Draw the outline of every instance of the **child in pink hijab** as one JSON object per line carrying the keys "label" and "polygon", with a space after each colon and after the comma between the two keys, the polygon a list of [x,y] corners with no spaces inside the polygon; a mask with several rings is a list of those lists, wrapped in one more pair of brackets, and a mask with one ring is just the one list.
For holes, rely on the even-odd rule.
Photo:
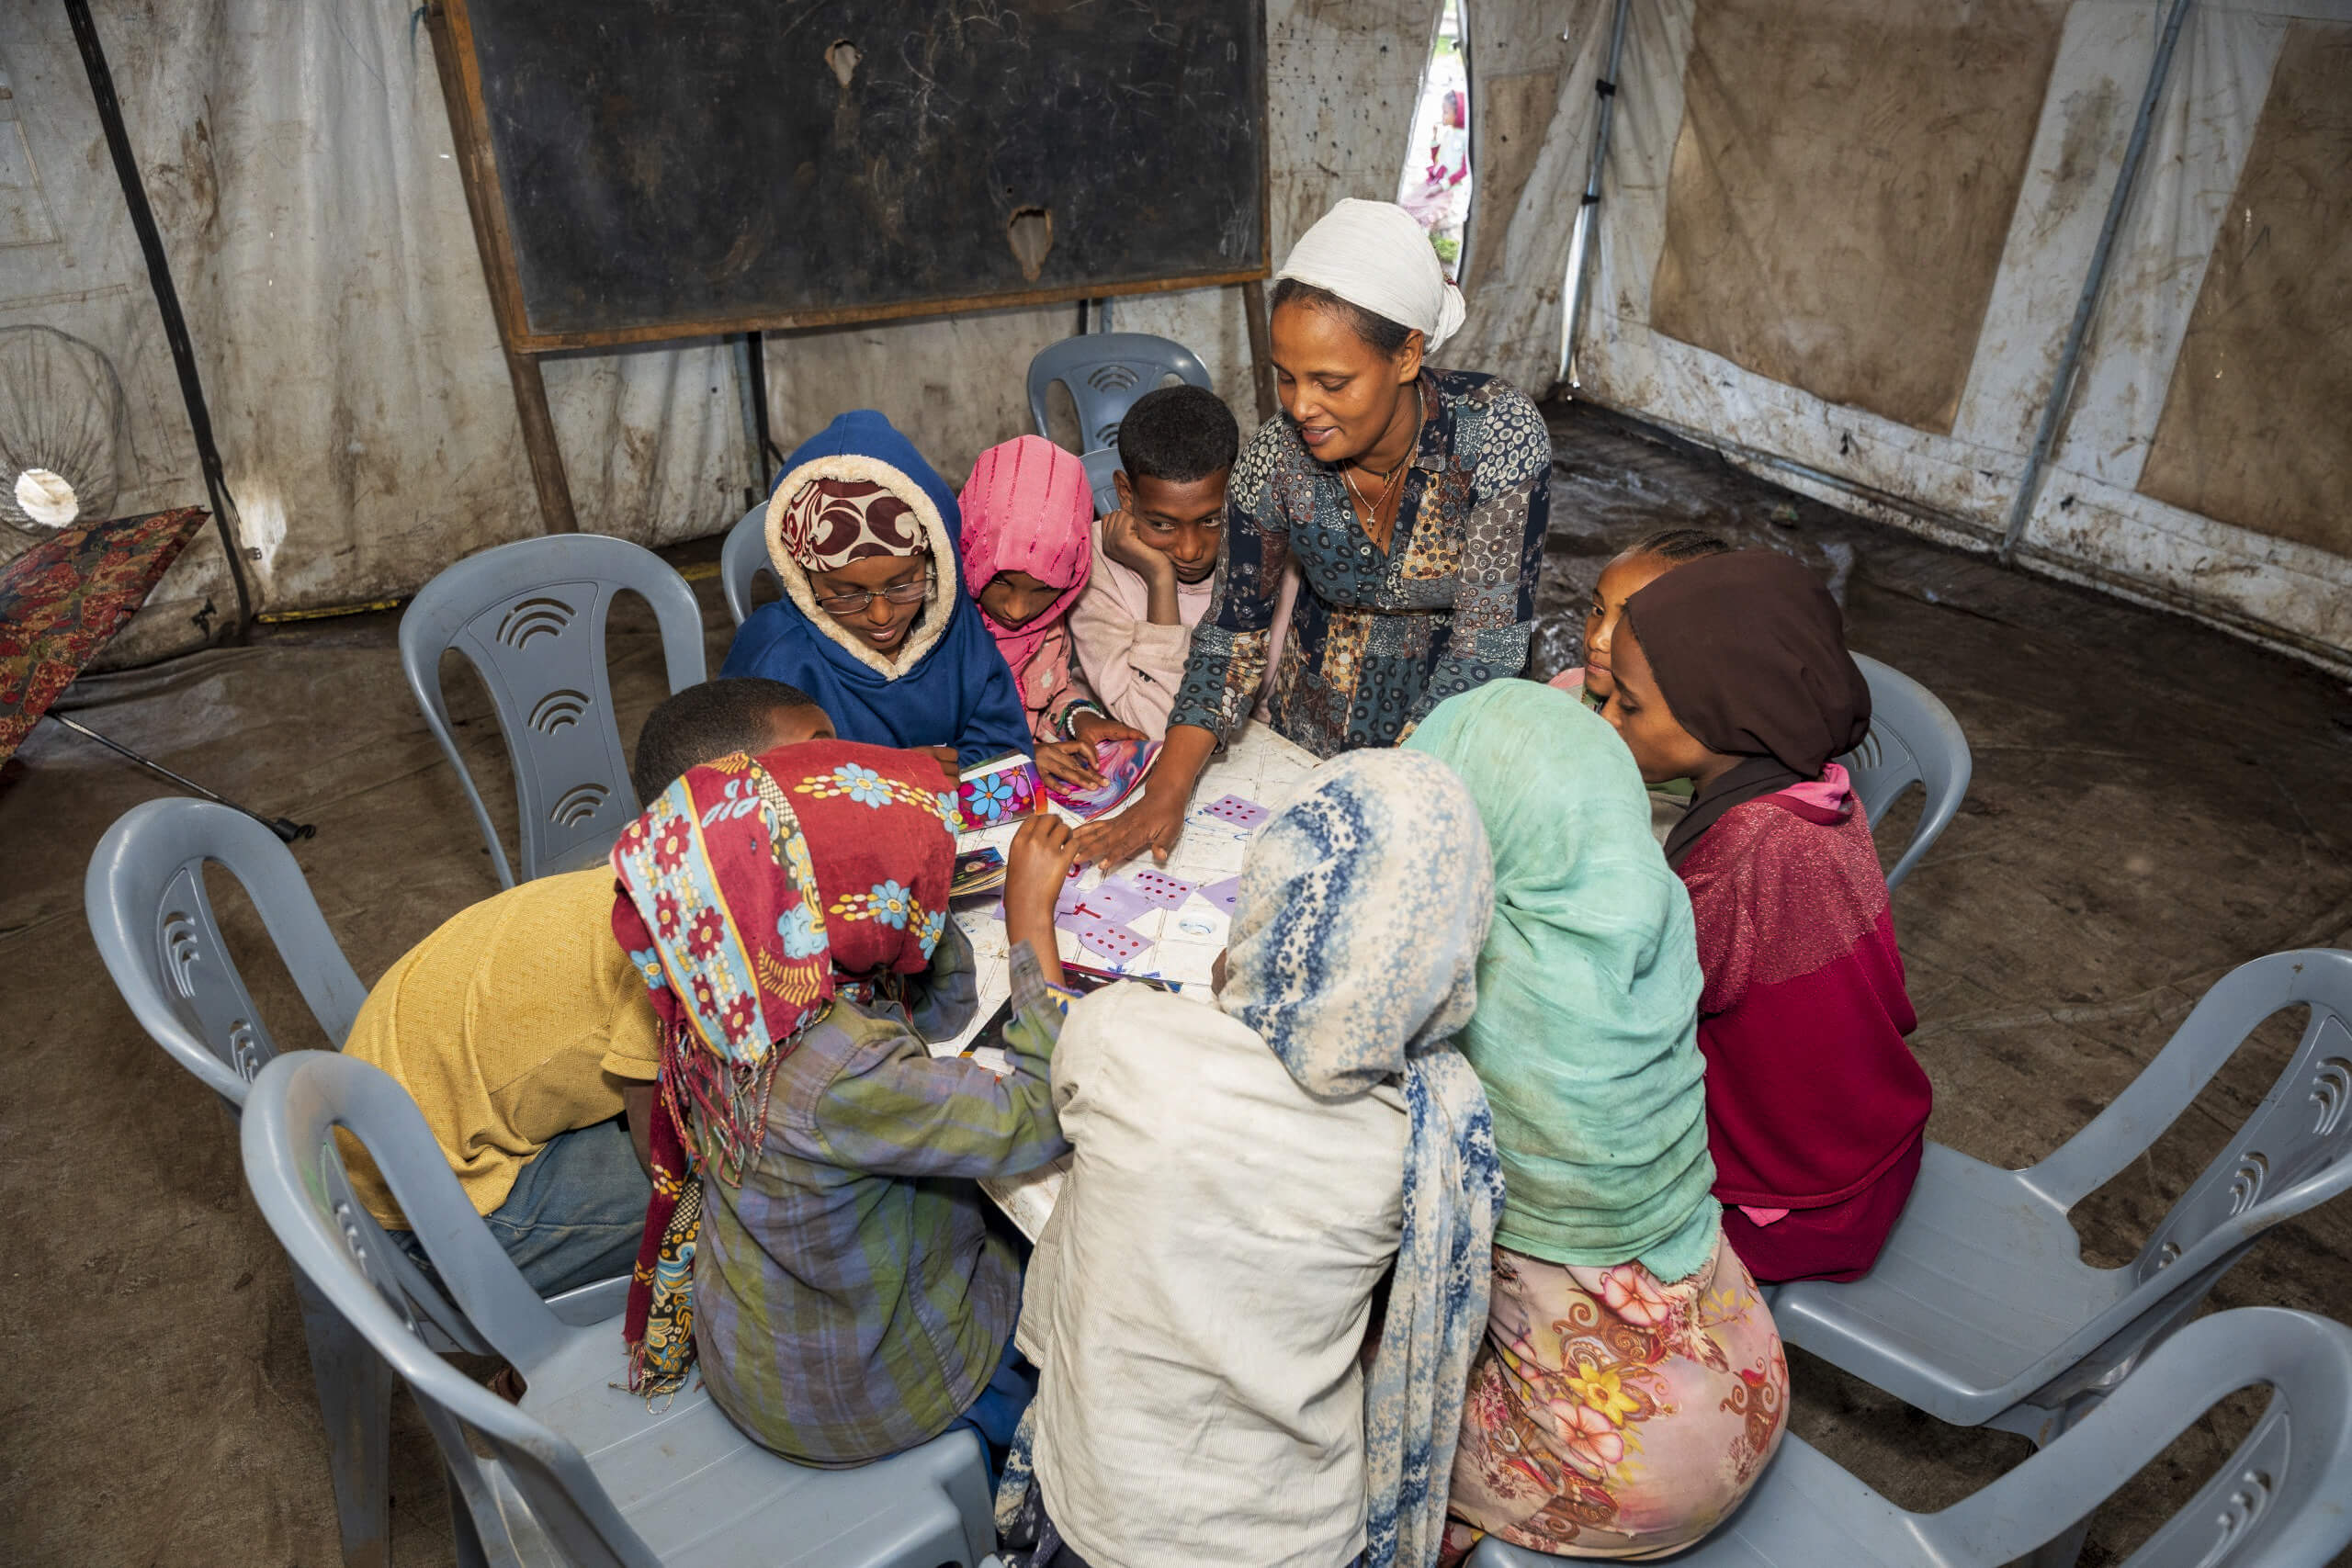
{"label": "child in pink hijab", "polygon": [[1087,581],[1091,566],[1093,503],[1081,459],[1034,434],[1018,437],[982,452],[960,497],[964,581],[1014,677],[1033,736],[1039,770],[1048,778],[1079,786],[1098,783],[1092,743],[1101,739],[1144,739],[1140,732],[1091,711],[1073,716],[1072,739],[1063,739],[1065,710],[1091,696],[1073,663],[1067,616]]}

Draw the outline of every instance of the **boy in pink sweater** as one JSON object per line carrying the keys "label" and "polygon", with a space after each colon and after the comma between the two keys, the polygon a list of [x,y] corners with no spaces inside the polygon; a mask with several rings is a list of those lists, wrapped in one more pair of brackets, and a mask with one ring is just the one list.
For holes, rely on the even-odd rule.
{"label": "boy in pink sweater", "polygon": [[1160,739],[1185,669],[1192,629],[1208,611],[1224,534],[1227,481],[1239,446],[1238,424],[1220,399],[1205,389],[1180,385],[1149,392],[1133,405],[1119,426],[1120,469],[1114,479],[1120,508],[1097,525],[1091,570],[1069,620],[1080,668],[1093,696],[1063,711],[1064,733],[1083,739],[1090,712]]}

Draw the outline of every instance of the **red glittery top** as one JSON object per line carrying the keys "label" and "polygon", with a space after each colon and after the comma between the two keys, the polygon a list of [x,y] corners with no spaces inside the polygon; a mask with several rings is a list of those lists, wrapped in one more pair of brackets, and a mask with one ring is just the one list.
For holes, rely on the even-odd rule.
{"label": "red glittery top", "polygon": [[1703,977],[1698,1041],[1707,1062],[1707,1112],[1719,1199],[1731,1203],[1798,1210],[1822,1207],[1849,1199],[1898,1162],[1920,1134],[1931,1105],[1931,1086],[1903,1038],[1916,1026],[1890,914],[1888,894],[1863,811],[1849,792],[1835,809],[1805,797],[1800,787],[1736,806],[1706,831],[1678,869],[1690,895]]}

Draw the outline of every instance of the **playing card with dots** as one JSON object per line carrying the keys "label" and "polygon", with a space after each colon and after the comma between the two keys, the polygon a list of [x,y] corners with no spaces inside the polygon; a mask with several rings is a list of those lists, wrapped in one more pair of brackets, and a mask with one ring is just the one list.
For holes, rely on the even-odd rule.
{"label": "playing card with dots", "polygon": [[1233,876],[1202,886],[1198,890],[1201,896],[1229,916],[1233,914],[1238,904],[1240,878]]}
{"label": "playing card with dots", "polygon": [[1123,924],[1099,919],[1086,918],[1070,923],[1069,928],[1084,947],[1121,964],[1136,956],[1149,944],[1148,939]]}
{"label": "playing card with dots", "polygon": [[1204,815],[1238,828],[1251,829],[1267,819],[1271,814],[1267,808],[1255,802],[1235,795],[1228,794],[1200,808]]}
{"label": "playing card with dots", "polygon": [[1174,876],[1158,869],[1146,869],[1131,873],[1120,881],[1153,904],[1165,908],[1177,908],[1183,905],[1196,886],[1193,882]]}

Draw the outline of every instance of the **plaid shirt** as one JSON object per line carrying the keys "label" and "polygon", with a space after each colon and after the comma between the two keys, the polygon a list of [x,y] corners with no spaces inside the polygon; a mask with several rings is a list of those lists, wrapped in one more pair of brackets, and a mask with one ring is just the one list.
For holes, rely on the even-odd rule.
{"label": "plaid shirt", "polygon": [[1025,1002],[1005,1032],[1010,1069],[1002,1077],[966,1057],[933,1058],[922,1040],[951,1037],[978,1005],[972,953],[952,919],[930,970],[909,990],[909,1010],[841,1001],[802,1037],[775,1076],[763,1145],[736,1188],[705,1176],[705,1215],[695,1260],[695,1334],[701,1371],[716,1402],[749,1434],[787,1458],[820,1467],[851,1467],[910,1449],[943,1432],[988,1384],[1018,1314],[1022,1273],[1005,1239],[987,1228],[978,1179],[1020,1175],[1067,1153],[1050,1100],[1050,1053],[1062,998],[1043,988],[1024,946],[1014,967]]}

